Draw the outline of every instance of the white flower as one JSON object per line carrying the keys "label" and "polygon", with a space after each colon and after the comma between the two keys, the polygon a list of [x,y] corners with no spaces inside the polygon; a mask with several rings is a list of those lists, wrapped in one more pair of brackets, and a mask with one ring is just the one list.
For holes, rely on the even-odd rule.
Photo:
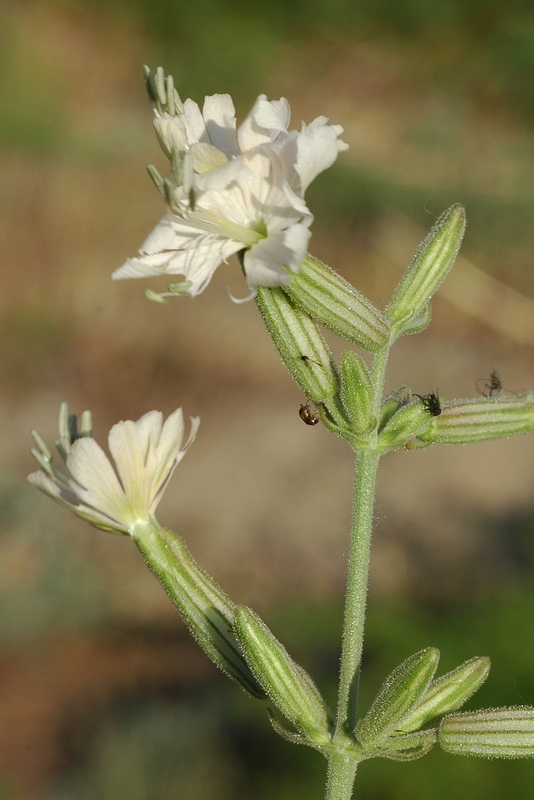
{"label": "white flower", "polygon": [[290,108],[286,99],[270,102],[261,94],[242,125],[237,129],[233,102],[229,94],[206,97],[202,114],[196,102],[187,99],[178,113],[170,114],[155,108],[155,128],[163,150],[174,160],[170,212],[162,219],[144,242],[137,258],[130,259],[112,275],[113,279],[149,277],[155,275],[183,275],[180,292],[194,297],[205,289],[217,267],[231,255],[244,250],[244,268],[248,286],[254,291],[258,286],[270,287],[287,285],[301,266],[311,234],[309,230],[313,218],[304,201],[304,193],[313,179],[334,162],[339,151],[348,147],[338,138],[342,131],[341,126],[331,125],[327,118],[319,117],[300,131],[288,131]]}
{"label": "white flower", "polygon": [[153,515],[171,475],[194,439],[199,425],[199,418],[191,418],[191,432],[184,445],[184,422],[181,408],[174,411],[163,424],[163,413],[156,411],[149,412],[136,421],[122,421],[113,426],[109,434],[108,443],[113,462],[89,434],[66,436],[68,413],[67,405],[63,403],[60,412],[60,437],[58,448],[65,462],[62,468],[55,467],[49,450],[36,432],[31,431],[39,450],[31,450],[42,469],[27,476],[30,482],[60,504],[98,528],[117,533],[127,534],[135,523],[148,521]]}

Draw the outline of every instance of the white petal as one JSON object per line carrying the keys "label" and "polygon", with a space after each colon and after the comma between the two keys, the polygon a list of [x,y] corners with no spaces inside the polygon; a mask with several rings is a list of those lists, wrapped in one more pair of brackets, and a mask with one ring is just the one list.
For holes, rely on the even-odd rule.
{"label": "white petal", "polygon": [[237,131],[237,138],[240,151],[244,153],[264,143],[271,141],[271,137],[266,129],[259,126],[256,120],[256,114],[262,103],[266,101],[266,95],[260,95],[255,102],[253,107]]}
{"label": "white petal", "polygon": [[[289,285],[292,276],[287,273],[287,269],[294,272],[298,272],[303,261],[311,234],[307,227],[297,223],[284,231],[271,235],[264,239],[245,253],[244,261],[247,283],[252,288],[259,286],[270,287]],[[280,265],[285,266],[285,270]]]}
{"label": "white petal", "polygon": [[175,468],[180,462],[195,438],[200,422],[200,418],[191,418],[191,430],[187,441],[183,445],[184,424],[182,410],[178,409],[169,416],[164,425],[156,454],[157,469],[154,474],[153,491],[151,502],[151,512],[154,512],[157,505],[168,482]]}
{"label": "white petal", "polygon": [[184,114],[180,117],[183,121],[188,143],[190,144],[202,141],[209,141],[204,120],[197,103],[190,99],[184,101]]}
{"label": "white petal", "polygon": [[146,255],[142,250],[138,258],[128,259],[126,263],[111,275],[114,280],[126,278],[141,278],[164,274],[169,275],[183,275],[191,284],[187,293],[194,297],[205,289],[217,267],[231,255],[244,247],[241,243],[225,237],[209,234],[188,225],[177,217],[167,215],[160,222],[145,241],[143,248],[149,251]]}
{"label": "white petal", "polygon": [[235,108],[230,94],[216,94],[211,96],[206,96],[203,108],[203,115],[209,139],[215,147],[227,154],[238,154],[238,149],[236,133],[236,121]]}
{"label": "white petal", "polygon": [[67,467],[77,485],[73,487],[81,501],[86,505],[102,513],[111,519],[120,520],[127,530],[129,526],[129,510],[126,496],[117,476],[108,458],[100,446],[92,438],[84,437],[74,442],[67,459]]}
{"label": "white petal", "polygon": [[297,142],[298,158],[296,168],[301,180],[302,191],[305,191],[314,178],[320,173],[332,165],[336,159],[338,154],[337,136],[331,125],[308,128],[306,132],[300,135]]}
{"label": "white petal", "polygon": [[45,493],[64,508],[71,511],[81,518],[101,529],[124,534],[128,532],[126,527],[115,516],[111,517],[102,513],[97,509],[83,503],[75,491],[60,486],[41,470],[29,474],[28,480],[32,485]]}
{"label": "white petal", "polygon": [[219,191],[224,189],[247,169],[240,158],[235,158],[210,171],[195,177],[195,186],[202,191],[212,190]]}
{"label": "white petal", "polygon": [[184,125],[181,116],[172,115],[166,113],[155,116],[153,122],[157,137],[165,153],[170,157],[173,147],[177,147],[180,152],[184,150],[187,143]]}
{"label": "white petal", "polygon": [[168,260],[162,258],[159,253],[155,256],[149,256],[138,258],[129,259],[119,268],[112,273],[112,280],[131,279],[139,279],[164,274]]}
{"label": "white petal", "polygon": [[286,132],[290,123],[291,113],[290,105],[286,98],[282,98],[277,101],[268,101],[265,99],[258,103],[255,113],[255,119],[258,126],[268,129],[269,131]]}
{"label": "white petal", "polygon": [[[194,248],[177,253],[175,260],[178,266],[178,257],[180,257],[180,267],[179,274],[183,274],[191,284],[187,293],[193,297],[204,291],[218,266],[230,256],[242,249],[243,245],[233,240],[220,237],[205,235]],[[173,274],[178,274],[178,270],[173,270]]]}
{"label": "white petal", "polygon": [[110,452],[113,458],[129,504],[139,518],[146,519],[149,513],[152,491],[153,474],[155,469],[153,455],[161,433],[163,417],[160,411],[152,411],[142,417],[136,422],[129,420],[120,422],[113,426],[109,433],[108,440]]}
{"label": "white petal", "polygon": [[[327,125],[332,128],[338,137],[344,132],[343,126],[338,124],[331,124],[330,118],[323,116],[319,116],[312,121],[309,125],[302,123],[302,133],[306,133],[307,130],[313,127]],[[337,142],[338,151],[341,152],[349,149],[349,145],[342,140],[338,138]]]}
{"label": "white petal", "polygon": [[190,149],[194,171],[200,174],[206,173],[221,167],[227,164],[227,159],[224,153],[213,145],[208,143],[198,143],[191,145]]}
{"label": "white petal", "polygon": [[158,223],[154,229],[152,230],[143,243],[139,251],[140,255],[148,255],[161,252],[161,251],[172,249],[175,243],[176,230],[174,217],[167,213]]}

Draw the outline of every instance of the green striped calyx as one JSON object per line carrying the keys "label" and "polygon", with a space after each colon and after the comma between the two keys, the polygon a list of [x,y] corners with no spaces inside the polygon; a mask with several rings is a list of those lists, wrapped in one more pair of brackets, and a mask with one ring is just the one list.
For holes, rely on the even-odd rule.
{"label": "green striped calyx", "polygon": [[165,590],[179,611],[193,636],[212,661],[252,696],[261,699],[265,699],[265,693],[248,666],[233,630],[235,605],[205,571],[197,563],[183,541],[168,530],[159,526],[153,517],[149,522],[136,524],[130,531],[130,535],[150,568],[162,584]]}
{"label": "green striped calyx", "polygon": [[413,258],[394,292],[385,314],[391,326],[392,340],[404,335],[418,332],[426,327],[430,320],[430,301],[454,264],[465,230],[465,209],[459,204],[455,204],[442,214],[418,248]]}
{"label": "green striped calyx", "polygon": [[256,295],[256,302],[271,338],[284,364],[307,398],[317,403],[321,403],[336,393],[339,381],[335,366],[328,347],[316,324],[309,315],[295,305],[289,297],[279,288],[271,289],[259,288]]}
{"label": "green striped calyx", "polygon": [[382,312],[373,305],[368,299],[337,273],[308,253],[303,261],[300,271],[283,290],[291,300],[314,319],[344,338],[371,352],[375,352],[381,349],[388,343],[390,334],[389,324]]}
{"label": "green striped calyx", "polygon": [[[244,606],[237,606],[235,610],[234,629],[250,669],[274,705],[293,726],[300,737],[293,737],[293,741],[309,744],[320,749],[329,745],[331,741],[331,715],[315,684],[305,670],[296,663],[259,617],[251,610]],[[275,728],[281,733],[280,727]]]}
{"label": "green striped calyx", "polygon": [[534,708],[523,706],[482,710],[474,712],[466,712],[445,717],[442,722],[439,731],[439,744],[445,751],[458,755],[492,758],[503,758],[510,759],[534,757]]}

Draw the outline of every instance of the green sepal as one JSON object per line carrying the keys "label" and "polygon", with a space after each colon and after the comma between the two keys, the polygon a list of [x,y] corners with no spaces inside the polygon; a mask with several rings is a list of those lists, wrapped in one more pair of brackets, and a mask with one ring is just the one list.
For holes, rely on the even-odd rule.
{"label": "green sepal", "polygon": [[274,730],[284,739],[294,744],[305,745],[309,745],[310,743],[306,737],[300,733],[290,730],[282,724],[280,720],[275,715],[272,710],[268,708],[269,721]]}
{"label": "green sepal", "polygon": [[274,636],[262,620],[250,609],[244,606],[237,606],[235,610],[234,623],[234,630],[251,671],[275,706],[309,742],[317,746],[330,744],[331,739],[331,715],[315,684],[305,670],[294,661],[283,646]]}
{"label": "green sepal", "polygon": [[364,718],[357,724],[355,733],[359,742],[365,747],[375,747],[381,744],[399,729],[405,716],[415,707],[426,691],[437,669],[440,653],[436,648],[426,648],[408,658],[389,675],[379,691],[376,698]]}
{"label": "green sepal", "polygon": [[414,708],[403,720],[399,728],[404,731],[409,732],[417,730],[428,722],[458,709],[477,691],[487,678],[490,670],[490,659],[486,657],[474,657],[445,675],[433,681],[419,702]]}
{"label": "green sepal", "polygon": [[337,373],[328,347],[315,322],[291,301],[281,289],[272,289],[258,288],[256,296],[256,302],[268,331],[283,362],[307,398],[319,403],[335,394],[339,383]]}
{"label": "green sepal", "polygon": [[458,755],[488,758],[501,758],[510,759],[534,757],[534,708],[525,706],[516,706],[462,713],[448,716],[443,719],[438,732],[440,746],[447,752]]}
{"label": "green sepal", "polygon": [[265,692],[252,673],[244,657],[237,639],[232,629],[234,618],[235,605],[212,579],[198,564],[182,540],[152,519],[149,523],[138,523],[130,530],[130,535],[143,556],[148,566],[158,579],[181,614],[192,635],[212,661],[251,695],[259,699],[265,699]]}
{"label": "green sepal", "polygon": [[437,732],[434,728],[407,734],[395,734],[388,738],[382,747],[374,748],[370,748],[365,751],[364,758],[380,757],[396,761],[412,761],[422,757],[428,753],[437,742]]}
{"label": "green sepal", "polygon": [[426,329],[429,325],[432,318],[432,308],[430,303],[429,303],[421,309],[421,311],[409,320],[404,322],[402,330],[402,335],[412,335],[420,332]]}
{"label": "green sepal", "polygon": [[465,230],[465,210],[460,204],[456,204],[443,213],[420,245],[396,289],[386,310],[385,314],[391,326],[393,340],[404,334],[409,334],[423,329],[430,320],[429,302],[454,264]]}
{"label": "green sepal", "polygon": [[288,286],[283,287],[283,291],[300,307],[315,320],[344,338],[371,352],[376,352],[381,349],[388,343],[390,334],[389,324],[382,312],[335,271],[308,253],[301,266],[300,272],[293,276]]}
{"label": "green sepal", "polygon": [[373,394],[370,377],[366,366],[361,357],[353,351],[346,351],[342,354],[340,379],[341,383],[340,394],[347,417],[351,424],[352,431],[359,435],[368,433],[376,427],[376,419],[373,413]]}

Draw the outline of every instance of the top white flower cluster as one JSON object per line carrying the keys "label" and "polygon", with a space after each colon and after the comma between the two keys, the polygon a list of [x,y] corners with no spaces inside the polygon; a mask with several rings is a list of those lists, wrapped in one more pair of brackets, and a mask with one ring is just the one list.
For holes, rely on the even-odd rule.
{"label": "top white flower cluster", "polygon": [[344,128],[320,116],[299,131],[289,131],[290,109],[288,100],[268,101],[264,95],[259,96],[247,118],[237,127],[233,101],[227,93],[206,97],[202,112],[193,100],[180,101],[172,114],[154,107],[154,123],[160,144],[173,163],[171,190],[167,195],[169,210],[146,239],[137,257],[130,259],[112,275],[114,279],[139,278],[165,274],[184,276],[179,293],[195,296],[205,289],[219,264],[238,251],[245,251],[243,262],[247,283],[253,294],[257,287],[286,286],[300,267],[306,253],[313,217],[305,203],[304,194],[312,180],[335,161],[338,153],[348,147],[339,137]]}

